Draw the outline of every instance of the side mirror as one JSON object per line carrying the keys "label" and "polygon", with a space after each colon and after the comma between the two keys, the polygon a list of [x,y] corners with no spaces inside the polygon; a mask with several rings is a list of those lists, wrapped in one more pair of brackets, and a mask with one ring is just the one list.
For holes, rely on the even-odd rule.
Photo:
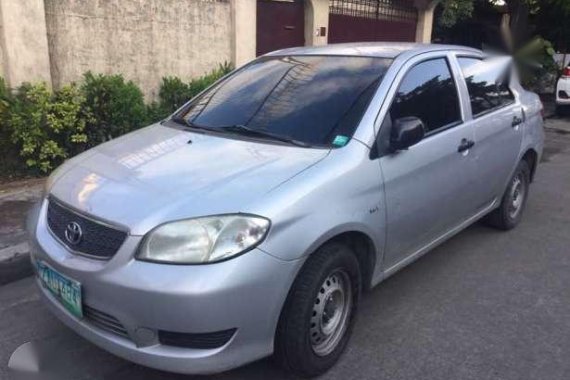
{"label": "side mirror", "polygon": [[425,130],[423,122],[417,117],[410,116],[408,117],[403,117],[395,120],[392,126],[390,140],[390,148],[395,151],[404,150],[416,144],[422,140],[425,134]]}

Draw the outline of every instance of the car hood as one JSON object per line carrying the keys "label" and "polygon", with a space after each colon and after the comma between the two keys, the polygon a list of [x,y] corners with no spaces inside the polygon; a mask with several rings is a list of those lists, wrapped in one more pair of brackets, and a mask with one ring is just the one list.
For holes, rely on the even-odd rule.
{"label": "car hood", "polygon": [[141,235],[157,225],[168,221],[198,216],[243,212],[247,212],[247,206],[292,177],[322,159],[328,154],[328,150],[296,147],[240,140],[196,133],[160,125],[153,125],[96,147],[69,161],[56,170],[48,182],[48,191],[53,196],[72,207],[106,221],[128,227],[133,235]]}

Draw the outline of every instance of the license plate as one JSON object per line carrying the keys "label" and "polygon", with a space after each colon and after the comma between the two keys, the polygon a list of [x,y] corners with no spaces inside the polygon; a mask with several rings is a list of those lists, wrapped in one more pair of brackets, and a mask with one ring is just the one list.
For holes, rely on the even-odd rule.
{"label": "license plate", "polygon": [[68,311],[79,318],[83,318],[82,306],[81,287],[80,283],[61,274],[43,262],[39,261],[37,263],[39,277],[42,283]]}

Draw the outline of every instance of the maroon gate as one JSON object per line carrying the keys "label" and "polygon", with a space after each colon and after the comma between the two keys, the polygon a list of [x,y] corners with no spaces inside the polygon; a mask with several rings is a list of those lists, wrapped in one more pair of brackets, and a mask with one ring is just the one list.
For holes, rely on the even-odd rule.
{"label": "maroon gate", "polygon": [[257,0],[257,43],[256,52],[258,56],[268,52],[289,47],[300,46],[304,46],[304,4],[303,0],[285,1]]}
{"label": "maroon gate", "polygon": [[355,42],[362,41],[414,41],[418,16],[412,0],[330,0],[329,32],[329,43]]}

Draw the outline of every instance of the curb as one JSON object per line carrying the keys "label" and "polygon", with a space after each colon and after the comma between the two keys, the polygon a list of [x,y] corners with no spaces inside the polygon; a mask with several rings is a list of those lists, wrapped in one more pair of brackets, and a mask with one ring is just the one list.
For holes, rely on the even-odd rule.
{"label": "curb", "polygon": [[23,242],[18,244],[6,247],[7,248],[0,249],[0,265],[7,261],[15,260],[19,255],[27,255],[29,252],[29,247],[27,242]]}
{"label": "curb", "polygon": [[[19,252],[14,254],[7,259],[0,260],[0,286],[19,280],[32,275],[33,274],[32,265],[31,266],[29,251]],[[23,243],[27,246],[27,243]],[[1,251],[7,250],[5,249]]]}

